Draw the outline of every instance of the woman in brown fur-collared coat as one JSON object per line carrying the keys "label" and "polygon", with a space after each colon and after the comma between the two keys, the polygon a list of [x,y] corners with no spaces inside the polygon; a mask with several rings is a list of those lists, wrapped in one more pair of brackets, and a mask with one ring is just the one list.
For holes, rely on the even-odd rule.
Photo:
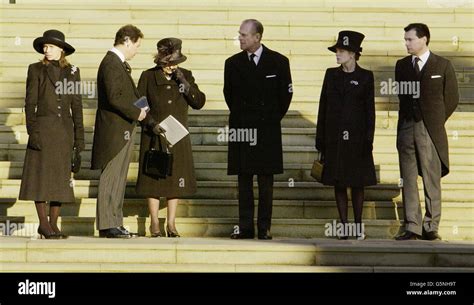
{"label": "woman in brown fur-collared coat", "polygon": [[[176,209],[179,197],[190,196],[196,192],[196,182],[190,135],[185,137],[169,149],[173,155],[173,163],[172,176],[159,180],[143,173],[144,153],[149,150],[152,136],[159,132],[156,124],[171,115],[188,129],[188,105],[194,109],[201,109],[205,102],[205,96],[195,83],[191,71],[180,68],[176,65],[185,61],[187,57],[181,54],[181,40],[174,38],[164,38],[157,43],[158,53],[154,60],[157,66],[142,73],[139,81],[138,88],[141,94],[147,96],[150,108],[150,112],[142,123],[142,128],[140,151],[140,161],[138,179],[136,189],[138,195],[148,198],[151,221],[150,232],[152,237],[160,237],[158,214],[160,197],[166,197],[168,205],[167,216],[167,237],[179,237],[175,224]],[[160,136],[159,138],[164,146],[164,139]]]}
{"label": "woman in brown fur-collared coat", "polygon": [[[62,202],[74,202],[75,199],[71,177],[71,161],[74,147],[81,152],[84,148],[84,133],[81,95],[77,92],[70,93],[56,89],[65,90],[64,83],[80,81],[79,70],[67,62],[64,57],[71,54],[76,50],[65,41],[64,34],[56,30],[49,30],[35,40],[33,44],[36,51],[45,55],[42,61],[29,65],[26,88],[25,109],[27,130],[29,137],[26,151],[19,197],[20,200],[34,200],[39,219],[38,233],[42,236],[52,239],[65,238],[57,226],[57,222]],[[50,204],[49,221],[46,210],[46,201]]]}

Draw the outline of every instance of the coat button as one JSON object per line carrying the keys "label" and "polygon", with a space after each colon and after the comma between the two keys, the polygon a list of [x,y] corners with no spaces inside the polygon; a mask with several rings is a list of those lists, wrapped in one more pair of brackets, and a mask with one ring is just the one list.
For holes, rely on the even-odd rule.
{"label": "coat button", "polygon": [[61,114],[58,114],[58,117],[61,117]]}
{"label": "coat button", "polygon": [[62,100],[59,98],[57,98],[57,101],[60,102]]}
{"label": "coat button", "polygon": [[171,89],[171,86],[168,85],[166,88],[169,89]]}
{"label": "coat button", "polygon": [[172,100],[168,100],[168,104],[171,104],[172,102]]}
{"label": "coat button", "polygon": [[61,106],[56,107],[59,109],[61,109]]}

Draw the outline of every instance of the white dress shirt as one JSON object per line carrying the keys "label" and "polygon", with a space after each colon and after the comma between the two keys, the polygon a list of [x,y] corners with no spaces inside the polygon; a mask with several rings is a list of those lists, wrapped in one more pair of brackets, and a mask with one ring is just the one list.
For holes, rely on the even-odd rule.
{"label": "white dress shirt", "polygon": [[[418,62],[418,64],[420,71],[424,68],[423,67],[427,61],[429,57],[430,53],[430,52],[428,49],[425,53],[420,56],[418,56],[420,59]],[[415,62],[415,59],[417,56],[413,55],[412,56],[412,62],[413,66]]]}
{"label": "white dress shirt", "polygon": [[250,61],[250,56],[251,54],[255,54],[256,56],[254,57],[254,61],[257,66],[258,64],[258,63],[261,57],[261,55],[263,51],[263,47],[262,45],[253,53],[247,52],[247,54]]}
{"label": "white dress shirt", "polygon": [[125,57],[123,53],[119,50],[117,48],[113,47],[110,51],[116,54],[120,58],[122,62],[125,62]]}

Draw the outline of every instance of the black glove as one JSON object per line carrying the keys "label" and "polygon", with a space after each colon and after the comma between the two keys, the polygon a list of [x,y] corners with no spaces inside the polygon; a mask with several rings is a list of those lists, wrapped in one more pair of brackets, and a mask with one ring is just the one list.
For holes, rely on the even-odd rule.
{"label": "black glove", "polygon": [[71,170],[73,173],[77,173],[80,171],[81,165],[81,159],[80,150],[76,147],[74,147],[73,150],[72,155],[71,166]]}
{"label": "black glove", "polygon": [[190,88],[190,84],[189,83],[182,72],[178,67],[173,73],[173,77],[180,83],[180,93],[188,94]]}
{"label": "black glove", "polygon": [[41,149],[41,140],[39,132],[35,132],[29,135],[28,144],[27,146],[32,149],[40,151]]}
{"label": "black glove", "polygon": [[155,135],[159,135],[162,134],[166,132],[167,131],[158,125],[160,124],[155,124],[155,125],[152,130]]}

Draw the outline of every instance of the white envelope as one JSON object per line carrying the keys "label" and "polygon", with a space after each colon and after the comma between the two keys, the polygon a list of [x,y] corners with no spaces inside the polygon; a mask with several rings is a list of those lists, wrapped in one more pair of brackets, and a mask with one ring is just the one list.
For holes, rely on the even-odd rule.
{"label": "white envelope", "polygon": [[174,145],[187,135],[189,134],[188,130],[177,120],[171,115],[170,115],[160,123],[159,122],[159,126],[165,130],[165,135],[168,142],[171,146]]}
{"label": "white envelope", "polygon": [[432,79],[435,78],[441,78],[441,75],[432,75],[431,77]]}

